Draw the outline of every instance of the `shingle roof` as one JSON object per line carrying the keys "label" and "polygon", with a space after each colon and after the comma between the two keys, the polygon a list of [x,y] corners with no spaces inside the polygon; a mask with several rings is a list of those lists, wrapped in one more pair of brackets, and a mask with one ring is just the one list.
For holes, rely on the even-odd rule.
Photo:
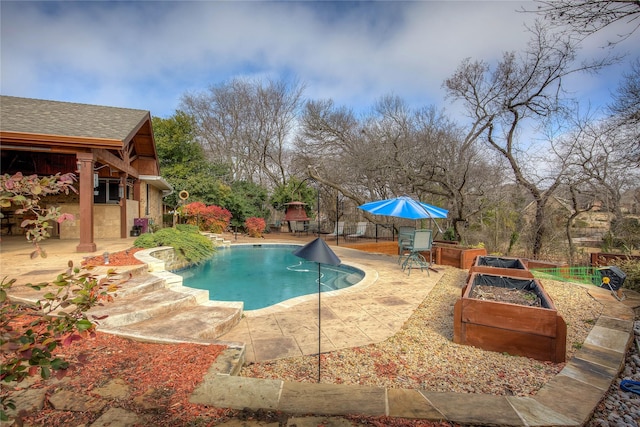
{"label": "shingle roof", "polygon": [[102,138],[124,141],[131,136],[131,131],[138,128],[142,122],[149,118],[149,111],[143,110],[44,100],[6,96],[0,96],[0,132],[18,132],[75,137]]}

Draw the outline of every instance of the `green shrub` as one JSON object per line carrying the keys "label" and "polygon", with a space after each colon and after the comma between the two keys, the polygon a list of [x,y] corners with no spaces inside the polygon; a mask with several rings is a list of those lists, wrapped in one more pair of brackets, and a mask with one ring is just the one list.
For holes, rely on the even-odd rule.
{"label": "green shrub", "polygon": [[173,226],[173,222],[174,216],[173,214],[163,214],[162,217],[162,226],[165,227],[171,227]]}
{"label": "green shrub", "polygon": [[151,248],[157,246],[155,236],[158,233],[144,233],[139,236],[134,242],[134,246],[142,248]]}
{"label": "green shrub", "polygon": [[176,227],[177,230],[182,232],[189,233],[199,234],[199,229],[197,225],[187,224],[177,224]]}
{"label": "green shrub", "polygon": [[455,241],[456,239],[455,231],[453,227],[449,227],[443,234],[443,239],[446,241]]}
{"label": "green shrub", "polygon": [[611,223],[611,231],[614,236],[614,243],[615,247],[619,248],[632,249],[640,247],[640,221],[636,218],[624,218],[620,220],[613,220]]}
{"label": "green shrub", "polygon": [[174,248],[176,254],[180,260],[185,260],[193,264],[198,264],[203,262],[212,256],[215,251],[213,244],[209,238],[193,231],[197,226],[181,228],[166,228],[152,234],[143,234],[134,241],[134,246],[142,248],[152,248],[162,246],[170,246]]}

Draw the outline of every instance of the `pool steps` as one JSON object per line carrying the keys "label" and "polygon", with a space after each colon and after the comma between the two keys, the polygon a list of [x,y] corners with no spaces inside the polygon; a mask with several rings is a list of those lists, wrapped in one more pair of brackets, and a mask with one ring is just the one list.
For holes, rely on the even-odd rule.
{"label": "pool steps", "polygon": [[157,315],[164,315],[165,313],[190,307],[197,303],[193,295],[186,293],[178,293],[165,288],[159,289],[153,289],[150,291],[144,291],[127,296],[117,297],[114,299],[114,303],[105,304],[104,306],[94,308],[89,311],[90,315],[100,317],[104,315],[109,315],[99,323],[105,328],[110,328],[119,327],[146,320]]}
{"label": "pool steps", "polygon": [[[181,281],[177,280],[167,283],[167,277],[176,277],[165,272],[152,272],[142,278],[129,280],[123,284],[114,301],[90,310],[88,315],[109,316],[99,321],[98,330],[117,335],[149,342],[190,342],[211,343],[234,327],[242,317],[242,303],[235,303],[208,301],[208,291],[195,289],[181,286]],[[217,310],[210,310],[213,306]]]}
{"label": "pool steps", "polygon": [[[243,302],[209,301],[209,291],[182,286],[182,277],[165,270],[165,262],[150,255],[169,248],[154,248],[135,253],[135,257],[147,265],[125,273],[132,277],[122,284],[114,301],[91,309],[89,314],[99,317],[109,315],[99,322],[98,330],[116,335],[149,342],[194,342],[206,344],[213,343],[239,323],[243,313]],[[230,242],[214,235],[209,237],[218,245],[230,245]],[[230,343],[232,348],[245,348],[242,344]]]}

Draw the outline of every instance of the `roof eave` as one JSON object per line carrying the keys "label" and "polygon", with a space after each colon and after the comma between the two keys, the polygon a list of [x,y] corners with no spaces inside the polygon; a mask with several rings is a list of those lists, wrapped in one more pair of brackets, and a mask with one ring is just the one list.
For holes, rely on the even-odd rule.
{"label": "roof eave", "polygon": [[139,180],[146,182],[156,188],[163,191],[164,196],[166,196],[173,193],[174,190],[172,185],[163,178],[164,177],[153,175],[139,175]]}
{"label": "roof eave", "polygon": [[36,145],[45,146],[64,146],[70,148],[77,148],[83,151],[89,148],[122,149],[123,145],[122,141],[115,139],[88,137],[83,137],[56,135],[52,135],[22,132],[0,131],[0,140],[4,144],[8,144],[23,145],[29,147]]}

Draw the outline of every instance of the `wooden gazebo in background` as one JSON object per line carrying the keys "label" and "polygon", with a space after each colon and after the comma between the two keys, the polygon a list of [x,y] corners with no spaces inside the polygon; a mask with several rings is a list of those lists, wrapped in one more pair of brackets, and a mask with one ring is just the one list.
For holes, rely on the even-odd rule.
{"label": "wooden gazebo in background", "polygon": [[[309,222],[311,219],[308,217],[305,209],[306,203],[301,202],[297,201],[293,201],[285,204],[286,205],[285,216],[285,221],[288,221],[290,230],[294,232],[299,231],[304,231]],[[302,228],[297,226],[302,223]]]}

